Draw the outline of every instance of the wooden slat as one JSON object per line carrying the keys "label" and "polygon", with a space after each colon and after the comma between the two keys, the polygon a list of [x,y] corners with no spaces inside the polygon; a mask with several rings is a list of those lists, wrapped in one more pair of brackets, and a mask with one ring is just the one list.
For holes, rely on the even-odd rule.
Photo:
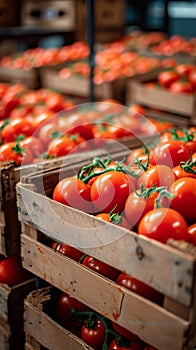
{"label": "wooden slat", "polygon": [[111,281],[96,274],[90,270],[66,257],[56,253],[51,249],[27,236],[22,235],[22,254],[24,267],[35,274],[59,289],[68,293],[85,304],[126,328],[136,334],[145,341],[162,350],[167,350],[175,343],[175,350],[180,350],[189,327],[189,322],[182,319],[167,311],[153,303],[133,293]]}
{"label": "wooden slat", "polygon": [[[106,223],[94,217],[58,203],[44,196],[29,190],[18,183],[17,187],[18,193],[18,200],[20,220],[41,231],[53,239],[62,242],[72,245],[93,256],[117,268],[130,274],[155,288],[164,294],[178,301],[187,306],[191,306],[194,266],[194,260],[191,255],[182,252],[142,236],[109,223]],[[142,260],[138,254],[138,249],[142,251]]]}
{"label": "wooden slat", "polygon": [[58,350],[62,349],[71,350],[94,350],[88,346],[83,342],[52,320],[51,318],[26,301],[25,302],[25,330],[41,344],[49,350]]}

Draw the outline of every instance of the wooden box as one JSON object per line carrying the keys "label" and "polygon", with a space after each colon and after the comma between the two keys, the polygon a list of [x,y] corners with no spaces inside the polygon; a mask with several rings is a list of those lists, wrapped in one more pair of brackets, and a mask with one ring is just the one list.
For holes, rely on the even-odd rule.
{"label": "wooden box", "polygon": [[67,31],[73,31],[75,28],[75,0],[48,0],[50,1],[42,0],[40,1],[24,0],[21,11],[21,21],[22,25],[27,26],[32,26],[47,27],[51,25],[54,28],[61,28]]}
{"label": "wooden box", "polygon": [[[109,142],[104,149],[100,149],[91,151],[88,151],[83,154],[78,154],[68,155],[65,157],[61,157],[29,165],[24,165],[20,167],[15,167],[13,162],[0,162],[0,254],[7,256],[15,254],[20,254],[20,238],[21,228],[20,224],[18,220],[18,216],[16,202],[16,184],[20,181],[20,177],[26,174],[36,172],[40,170],[47,169],[54,167],[58,167],[62,164],[70,164],[80,160],[90,159],[92,155],[97,156],[99,155],[110,154],[116,150],[121,149],[122,145],[118,143]],[[130,143],[134,145],[134,140]],[[135,142],[137,143],[137,139]]]}
{"label": "wooden box", "polygon": [[27,281],[13,287],[10,287],[5,284],[0,284],[0,349],[5,350],[24,349],[25,338],[24,329],[23,315],[24,311],[24,300],[29,293],[35,288],[35,279]]}
{"label": "wooden box", "polygon": [[[139,81],[128,81],[127,86],[127,103],[133,103],[140,104],[144,106],[149,107],[156,109],[159,109],[166,112],[178,114],[180,119],[180,116],[187,116],[190,120],[190,124],[196,125],[196,94],[183,94],[172,93],[168,91],[158,87],[154,87],[152,88],[145,85],[145,84],[149,79],[144,78]],[[154,75],[154,80],[156,78]],[[151,77],[151,81],[153,80]]]}
{"label": "wooden box", "polygon": [[43,288],[33,291],[29,294],[24,303],[25,311],[24,315],[25,321],[24,327],[26,334],[26,339],[25,350],[30,349],[41,350],[43,345],[47,350],[60,350],[66,348],[66,350],[94,350],[87,345],[80,339],[54,321],[47,312],[50,307],[50,305],[53,301],[55,294],[55,292],[51,286]]}
{"label": "wooden box", "polygon": [[35,68],[32,68],[28,70],[23,69],[19,68],[11,68],[5,67],[0,65],[0,80],[3,81],[11,83],[22,83],[28,88],[32,89],[39,88],[40,86],[40,82],[39,69]]}
{"label": "wooden box", "polygon": [[[195,284],[196,258],[195,247],[184,242],[177,242],[170,240],[170,245],[164,245],[112,224],[103,222],[92,216],[56,202],[49,198],[59,178],[73,175],[81,168],[81,162],[77,164],[46,172],[27,176],[17,186],[19,217],[22,223],[21,252],[24,267],[35,274],[61,290],[68,293],[103,315],[133,332],[146,342],[161,350],[167,350],[175,344],[175,350],[190,349],[196,345],[196,316],[195,309],[196,301]],[[53,240],[67,243],[96,258],[127,273],[149,285],[164,295],[164,307],[159,306],[131,292],[111,281],[100,276],[68,258],[56,253],[39,240],[43,234]],[[123,154],[119,154],[117,160]]]}

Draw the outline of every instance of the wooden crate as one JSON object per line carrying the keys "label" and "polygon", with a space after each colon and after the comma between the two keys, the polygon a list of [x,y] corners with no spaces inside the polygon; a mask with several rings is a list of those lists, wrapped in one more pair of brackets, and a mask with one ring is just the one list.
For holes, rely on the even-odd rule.
{"label": "wooden crate", "polygon": [[[20,166],[22,167],[15,167],[13,162],[0,162],[0,254],[7,256],[15,254],[20,254],[20,238],[21,228],[20,224],[18,220],[18,216],[16,202],[16,184],[20,181],[20,177],[24,176],[25,174],[37,172],[37,171],[54,167],[58,167],[62,164],[70,164],[78,161],[79,159],[82,160],[90,159],[92,155],[96,156],[110,154],[118,150],[122,149],[123,145],[117,142],[109,142],[103,149],[99,149],[85,152],[84,154],[78,154],[68,155],[65,157],[60,157],[35,164]],[[133,140],[129,140],[129,145],[136,145],[141,141]]]}
{"label": "wooden crate", "polygon": [[25,338],[24,329],[23,315],[24,311],[24,300],[27,296],[35,287],[35,278],[22,283],[13,287],[10,287],[5,284],[0,284],[0,350],[7,350],[24,349]]}
{"label": "wooden crate", "polygon": [[75,0],[48,0],[50,1],[42,0],[33,1],[31,0],[24,0],[22,5],[21,12],[21,21],[22,25],[27,26],[32,26],[47,27],[51,25],[54,28],[61,28],[67,31],[73,31],[75,28]]}
{"label": "wooden crate", "polygon": [[0,66],[0,80],[3,81],[11,83],[23,83],[26,87],[31,89],[35,89],[40,87],[40,82],[39,69],[35,68],[32,68],[28,70],[23,69],[19,68],[11,68]]}
{"label": "wooden crate", "polygon": [[[182,94],[172,93],[168,91],[158,87],[150,88],[144,85],[149,79],[145,77],[142,80],[142,78],[138,81],[136,80],[132,81],[128,81],[127,86],[127,104],[133,103],[140,104],[147,107],[156,108],[166,112],[178,114],[180,119],[180,116],[187,116],[190,120],[190,124],[195,125],[196,123],[196,94]],[[153,75],[150,79],[153,80]],[[154,81],[156,77],[154,74]]]}
{"label": "wooden crate", "polygon": [[69,331],[68,331],[52,319],[47,313],[47,309],[49,309],[52,302],[55,296],[55,290],[51,286],[33,291],[29,294],[24,303],[25,307],[25,312],[24,316],[25,320],[26,345],[25,349],[41,350],[41,349],[54,350],[58,350],[66,348],[66,350],[94,350],[84,343],[84,342]]}
{"label": "wooden crate", "polygon": [[[136,334],[143,340],[161,350],[167,350],[175,344],[175,350],[190,349],[196,345],[196,315],[195,311],[196,303],[196,288],[195,284],[196,258],[195,248],[184,242],[175,242],[170,239],[170,245],[164,245],[112,224],[103,222],[92,216],[56,202],[49,198],[59,178],[58,169],[28,176],[17,185],[19,217],[22,223],[21,252],[25,268],[63,291],[67,292],[92,308]],[[40,232],[53,240],[63,242],[76,247],[86,253],[108,264],[128,273],[159,291],[164,295],[164,308],[153,303],[98,275],[77,263],[55,252],[40,242]],[[71,167],[61,168],[61,177],[73,175],[81,167],[81,163]]]}

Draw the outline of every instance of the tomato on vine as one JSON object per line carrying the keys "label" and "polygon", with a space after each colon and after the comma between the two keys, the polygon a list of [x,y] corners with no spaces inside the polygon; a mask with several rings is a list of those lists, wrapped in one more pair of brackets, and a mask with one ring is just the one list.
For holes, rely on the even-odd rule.
{"label": "tomato on vine", "polygon": [[103,345],[105,340],[106,335],[106,331],[105,327],[103,323],[100,319],[96,318],[92,318],[94,319],[88,319],[83,325],[81,331],[81,337],[84,342],[88,345],[92,347],[96,350],[102,350]]}

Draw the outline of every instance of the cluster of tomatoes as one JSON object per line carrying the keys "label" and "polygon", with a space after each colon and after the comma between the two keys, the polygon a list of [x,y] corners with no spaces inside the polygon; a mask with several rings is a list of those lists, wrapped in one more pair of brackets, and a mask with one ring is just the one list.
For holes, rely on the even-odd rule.
{"label": "cluster of tomatoes", "polygon": [[[54,315],[56,320],[64,327],[69,330],[80,338],[93,348],[97,350],[105,349],[116,350],[128,349],[129,350],[140,350],[155,349],[146,344],[136,335],[114,322],[110,321],[103,316],[95,312],[91,309],[66,293],[60,293],[54,305]],[[162,304],[162,295],[150,287],[129,275],[128,275],[101,261],[96,259],[91,256],[85,255],[77,249],[66,244],[52,242],[51,247],[57,252],[66,256],[97,273],[116,282],[118,284],[160,305]]]}
{"label": "cluster of tomatoes", "polygon": [[[158,58],[152,57],[146,57],[142,56],[138,53],[131,51],[127,51],[121,52],[113,47],[110,47],[97,53],[95,57],[96,65],[94,71],[94,84],[101,84],[105,82],[109,82],[124,77],[130,77],[139,74],[148,72],[156,68],[160,68],[162,66],[162,62]],[[89,77],[90,73],[90,69],[89,65],[87,61],[81,61],[66,66],[59,70],[59,74],[62,78],[79,77]]]}
{"label": "cluster of tomatoes", "polygon": [[167,128],[172,127],[171,123],[145,118],[145,109],[140,106],[135,105],[127,109],[115,101],[109,100],[96,103],[92,106],[87,105],[76,107],[75,102],[69,98],[66,98],[60,94],[47,89],[31,90],[26,90],[22,84],[9,85],[5,83],[0,83],[0,90],[1,101],[0,112],[1,117],[0,126],[0,161],[15,161],[17,166],[42,161],[45,159],[64,156],[70,153],[82,152],[95,148],[103,146],[108,139],[118,140],[127,137],[140,134],[150,135]]}
{"label": "cluster of tomatoes", "polygon": [[180,64],[175,64],[172,69],[164,70],[158,74],[157,81],[159,85],[163,88],[168,90],[173,93],[192,93],[192,94],[196,92],[196,69],[195,65],[190,64],[186,63],[182,63]]}
{"label": "cluster of tomatoes", "polygon": [[166,243],[169,238],[178,240],[182,240],[196,244],[196,137],[196,129],[192,127],[188,130],[174,130],[163,133],[155,145],[149,148],[132,150],[126,160],[118,161],[107,159],[96,158],[89,164],[82,167],[76,176],[65,178],[58,182],[53,191],[53,199],[59,202],[113,223],[134,231],[141,235]]}
{"label": "cluster of tomatoes", "polygon": [[187,39],[180,35],[174,35],[164,40],[161,40],[158,44],[151,47],[151,52],[157,55],[162,55],[171,56],[177,54],[186,54],[195,55],[196,51],[196,42],[195,38]]}
{"label": "cluster of tomatoes", "polygon": [[31,49],[25,50],[23,53],[16,57],[12,56],[3,56],[0,62],[1,66],[6,68],[13,69],[23,69],[27,70],[31,69],[35,67],[40,67],[50,65],[58,64],[63,62],[67,62],[87,58],[89,55],[89,48],[86,43],[77,41],[71,45],[67,45],[60,48],[47,48],[47,49],[39,47]]}

